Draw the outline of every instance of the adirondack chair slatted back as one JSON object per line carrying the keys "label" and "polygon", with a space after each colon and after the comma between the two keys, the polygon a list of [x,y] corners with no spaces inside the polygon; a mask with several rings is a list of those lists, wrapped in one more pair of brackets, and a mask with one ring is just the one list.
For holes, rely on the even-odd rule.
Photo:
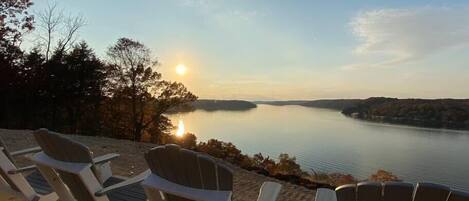
{"label": "adirondack chair slatted back", "polygon": [[[3,168],[0,168],[0,174],[4,180],[8,183],[13,190],[18,191],[19,191],[19,189],[17,185],[9,178],[8,173],[3,170]],[[3,139],[0,138],[0,147],[4,148],[3,149],[2,151],[5,156],[14,164],[14,161],[9,152],[3,140]]]}
{"label": "adirondack chair slatted back", "polygon": [[414,196],[414,201],[446,201],[450,193],[450,189],[448,187],[440,185],[428,183],[418,183],[416,189]]}
{"label": "adirondack chair slatted back", "polygon": [[341,186],[335,189],[337,201],[469,201],[469,194],[467,193],[455,191],[451,192],[450,188],[440,185],[428,183],[418,183],[414,189],[414,185],[407,183],[395,182],[383,183],[385,184],[370,182],[363,182],[356,185],[352,184]]}
{"label": "adirondack chair slatted back", "polygon": [[[92,155],[91,151],[85,146],[77,142],[68,139],[56,133],[49,131],[45,129],[40,129],[34,132],[34,136],[37,142],[42,149],[45,154],[52,158],[56,160],[65,162],[84,163],[89,163],[93,164]],[[58,172],[60,177],[67,186],[75,198],[79,201],[93,200],[93,199],[83,182],[79,175],[74,174],[58,170],[54,170]]]}
{"label": "adirondack chair slatted back", "polygon": [[357,185],[357,201],[378,201],[380,200],[382,196],[382,187],[381,183],[361,183]]}
{"label": "adirondack chair slatted back", "polygon": [[384,183],[384,188],[383,201],[397,201],[395,200],[404,201],[412,201],[413,197],[414,187],[413,185],[408,183],[394,182]]}
{"label": "adirondack chair slatted back", "polygon": [[[145,158],[152,172],[153,173],[167,180],[181,185],[199,189],[232,191],[233,187],[233,175],[231,170],[225,166],[220,164],[217,164],[211,157],[188,150],[182,149],[176,145],[166,145],[154,148],[145,154]],[[173,201],[186,201],[187,199],[173,195],[165,194],[166,200]]]}
{"label": "adirondack chair slatted back", "polygon": [[86,146],[74,141],[72,141],[60,135],[60,134],[43,129],[40,129],[34,132],[34,136],[37,142],[41,147],[44,152],[50,157],[60,161],[68,162],[85,163],[92,163],[93,158],[90,150]]}
{"label": "adirondack chair slatted back", "polygon": [[345,185],[341,186],[336,189],[337,200],[340,201],[356,201],[356,194],[357,196],[356,190],[356,186],[352,184],[348,185]]}

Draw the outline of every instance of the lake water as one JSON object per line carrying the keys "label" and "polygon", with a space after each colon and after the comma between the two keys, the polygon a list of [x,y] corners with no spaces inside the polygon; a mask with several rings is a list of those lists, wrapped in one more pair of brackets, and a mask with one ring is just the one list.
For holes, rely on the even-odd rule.
{"label": "lake water", "polygon": [[409,182],[423,181],[434,182],[448,185],[453,188],[461,190],[469,190],[469,132],[438,129],[427,129],[396,125],[373,123],[345,117],[338,111],[297,106],[273,106],[260,104],[257,108],[247,111],[220,111],[210,112],[199,110],[188,113],[171,115],[173,122],[183,122],[185,131],[196,134],[198,140],[205,141],[212,138],[232,142],[245,153],[252,155],[259,152],[275,158],[281,153],[287,153],[296,157],[299,164],[306,170],[314,169],[316,171],[349,173],[360,179],[367,178],[379,169],[390,171],[402,179]]}

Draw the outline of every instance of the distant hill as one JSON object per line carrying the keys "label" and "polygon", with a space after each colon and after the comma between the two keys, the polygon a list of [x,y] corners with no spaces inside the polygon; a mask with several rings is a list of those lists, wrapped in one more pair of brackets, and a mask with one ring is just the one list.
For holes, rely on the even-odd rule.
{"label": "distant hill", "polygon": [[361,119],[380,122],[403,124],[417,126],[439,128],[462,129],[469,129],[469,99],[402,99],[378,97],[372,97],[364,100],[354,106],[345,108],[342,112],[345,115],[356,118]]}
{"label": "distant hill", "polygon": [[308,107],[323,108],[339,110],[343,110],[343,109],[357,105],[361,100],[359,99],[325,99],[321,100],[301,100],[279,101],[257,101],[254,103],[260,104],[264,104],[280,106],[287,105],[298,105]]}
{"label": "distant hill", "polygon": [[257,107],[257,105],[251,102],[242,100],[215,100],[205,99],[202,99],[195,101],[187,106],[178,109],[171,112],[188,112],[196,110],[215,111],[219,110],[232,111],[240,111],[249,110]]}

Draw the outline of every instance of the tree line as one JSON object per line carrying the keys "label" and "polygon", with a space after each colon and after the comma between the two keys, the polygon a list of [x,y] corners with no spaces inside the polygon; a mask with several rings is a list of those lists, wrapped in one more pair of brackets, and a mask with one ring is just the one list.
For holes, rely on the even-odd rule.
{"label": "tree line", "polygon": [[[54,4],[39,14],[37,19],[27,11],[32,4],[29,0],[5,0],[0,3],[0,128],[10,128],[33,129],[44,127],[66,133],[108,136],[138,141],[145,140],[159,143],[172,128],[171,122],[165,114],[169,110],[185,105],[197,99],[183,84],[162,79],[162,75],[153,68],[158,65],[158,60],[152,58],[150,49],[140,42],[129,38],[121,38],[108,48],[105,59],[97,57],[93,49],[84,41],[76,42],[78,31],[85,23],[82,17],[64,17]],[[35,47],[27,51],[20,48],[23,36],[36,29],[42,32]]]}
{"label": "tree line", "polygon": [[469,129],[469,100],[465,99],[403,99],[379,97],[373,97],[360,101],[358,105],[346,108],[342,111],[343,114],[357,118],[374,121],[403,124],[417,126],[439,128],[462,129]]}

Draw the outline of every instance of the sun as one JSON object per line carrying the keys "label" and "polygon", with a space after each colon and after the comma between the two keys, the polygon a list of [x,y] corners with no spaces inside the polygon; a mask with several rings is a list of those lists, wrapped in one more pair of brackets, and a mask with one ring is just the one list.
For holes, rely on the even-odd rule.
{"label": "sun", "polygon": [[186,73],[187,69],[185,65],[184,64],[180,64],[176,66],[176,73],[179,75],[184,75]]}

